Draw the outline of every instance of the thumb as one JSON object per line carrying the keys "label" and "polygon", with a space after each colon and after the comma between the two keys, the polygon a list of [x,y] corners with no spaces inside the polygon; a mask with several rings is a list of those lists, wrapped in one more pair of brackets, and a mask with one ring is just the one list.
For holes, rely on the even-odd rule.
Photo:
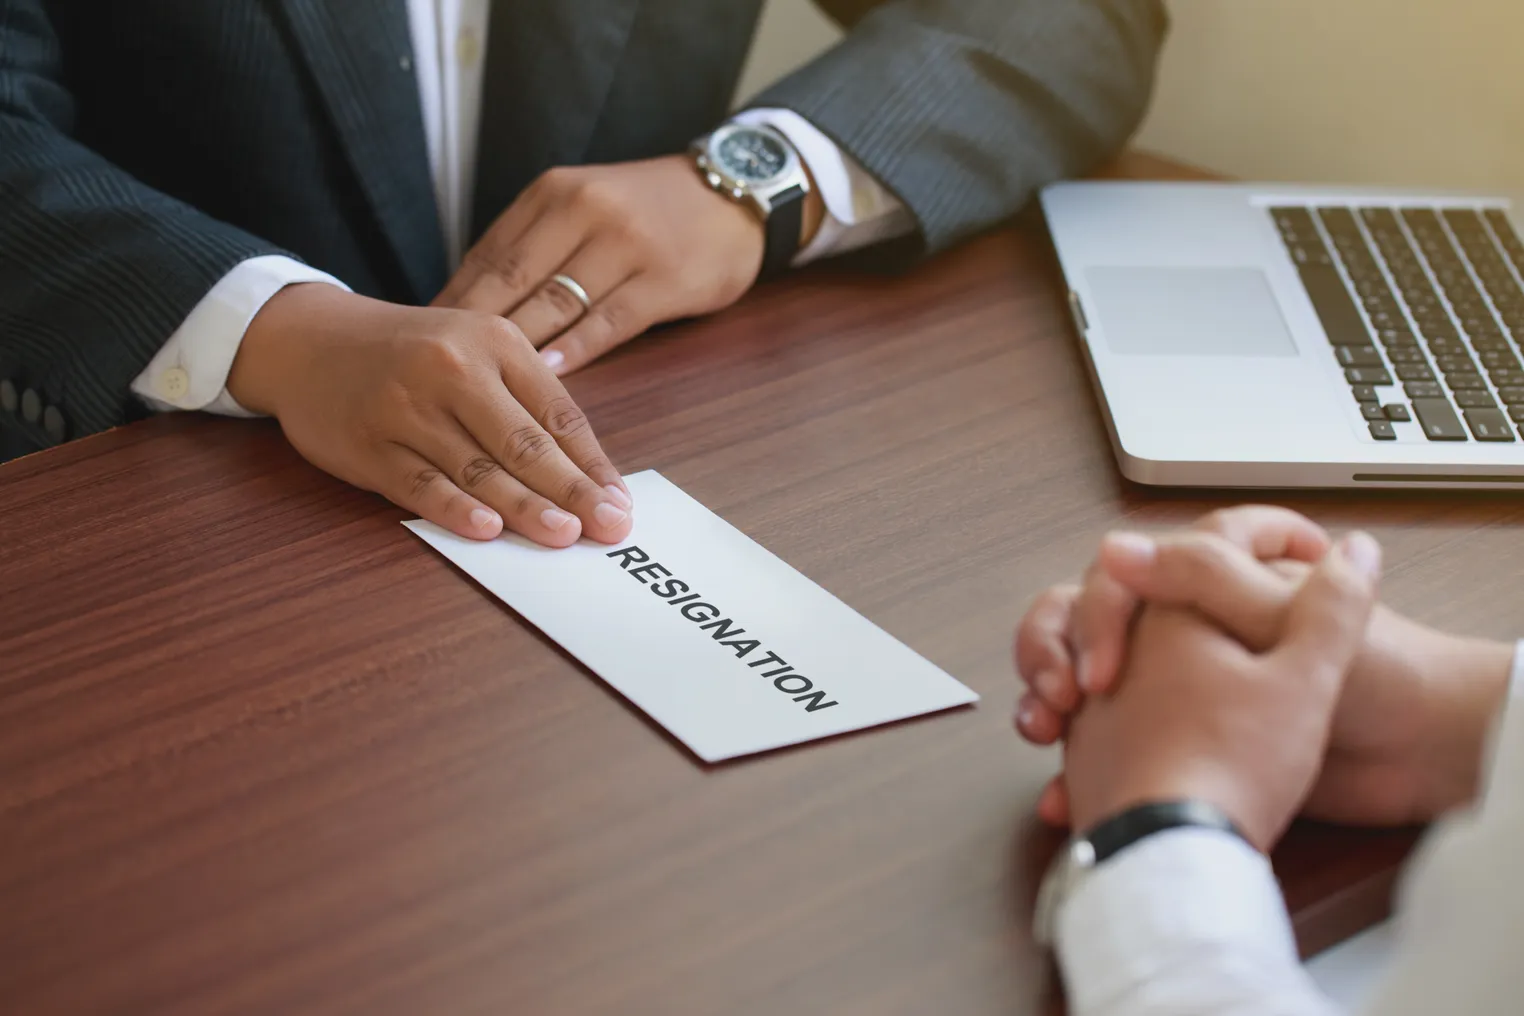
{"label": "thumb", "polygon": [[1308,577],[1289,606],[1282,639],[1269,657],[1291,673],[1303,675],[1308,679],[1337,687],[1361,646],[1376,597],[1382,557],[1381,547],[1371,535],[1357,531],[1344,537]]}

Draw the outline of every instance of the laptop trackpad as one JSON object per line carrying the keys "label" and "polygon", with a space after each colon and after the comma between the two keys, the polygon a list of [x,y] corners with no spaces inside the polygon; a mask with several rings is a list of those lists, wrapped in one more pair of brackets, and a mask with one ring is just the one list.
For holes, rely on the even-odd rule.
{"label": "laptop trackpad", "polygon": [[1107,344],[1113,353],[1121,355],[1210,356],[1219,357],[1295,357],[1298,353],[1264,272],[1251,268],[1171,268],[1097,267],[1087,271],[1094,307]]}

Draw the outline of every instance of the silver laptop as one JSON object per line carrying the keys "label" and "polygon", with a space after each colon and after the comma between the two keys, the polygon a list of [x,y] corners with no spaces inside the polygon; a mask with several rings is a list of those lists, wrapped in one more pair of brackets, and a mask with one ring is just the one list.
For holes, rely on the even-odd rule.
{"label": "silver laptop", "polygon": [[1123,474],[1144,484],[1227,487],[1426,487],[1524,489],[1524,360],[1524,202],[1445,194],[1268,185],[1080,182],[1050,186],[1041,198],[1070,294],[1070,302]]}

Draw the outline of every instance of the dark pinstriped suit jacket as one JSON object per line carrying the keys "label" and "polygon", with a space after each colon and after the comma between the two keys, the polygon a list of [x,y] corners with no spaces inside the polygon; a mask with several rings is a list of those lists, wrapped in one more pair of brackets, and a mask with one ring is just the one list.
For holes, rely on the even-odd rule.
{"label": "dark pinstriped suit jacket", "polygon": [[[443,286],[447,274],[424,141],[404,0],[0,0],[0,460],[142,413],[128,386],[211,286],[242,259],[275,252],[294,256],[343,279],[360,292],[399,302],[426,302]],[[756,102],[796,110],[833,138],[905,201],[919,224],[918,250],[934,251],[1016,212],[1039,185],[1091,166],[1125,141],[1145,107],[1165,20],[1157,0],[821,0],[853,16],[872,6],[842,45],[772,88]],[[675,152],[724,118],[763,0],[518,0],[499,3],[492,16],[522,23],[514,64],[522,69],[524,102],[511,121],[482,125],[521,139],[520,185],[552,165],[625,160]]]}

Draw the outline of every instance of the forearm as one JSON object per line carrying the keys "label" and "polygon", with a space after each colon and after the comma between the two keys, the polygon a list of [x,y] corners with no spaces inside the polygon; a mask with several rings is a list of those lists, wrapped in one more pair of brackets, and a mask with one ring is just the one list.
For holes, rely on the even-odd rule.
{"label": "forearm", "polygon": [[0,377],[15,378],[68,417],[70,433],[85,433],[121,423],[134,401],[129,386],[196,305],[229,270],[250,257],[281,252],[269,244],[218,221],[141,183],[73,138],[74,102],[66,87],[60,47],[43,5],[37,0],[0,0]]}
{"label": "forearm", "polygon": [[861,19],[841,44],[757,97],[755,104],[794,109],[838,143],[912,209],[925,249],[933,252],[1015,213],[1047,182],[1087,171],[1122,145],[1142,117],[1166,20],[1157,0],[892,0]]}
{"label": "forearm", "polygon": [[1434,735],[1428,746],[1429,762],[1423,768],[1422,802],[1417,813],[1430,819],[1473,802],[1483,787],[1483,773],[1492,755],[1486,739],[1507,703],[1516,654],[1514,645],[1487,640],[1455,638],[1441,643],[1429,658],[1419,662],[1420,671],[1431,675],[1428,713]]}

